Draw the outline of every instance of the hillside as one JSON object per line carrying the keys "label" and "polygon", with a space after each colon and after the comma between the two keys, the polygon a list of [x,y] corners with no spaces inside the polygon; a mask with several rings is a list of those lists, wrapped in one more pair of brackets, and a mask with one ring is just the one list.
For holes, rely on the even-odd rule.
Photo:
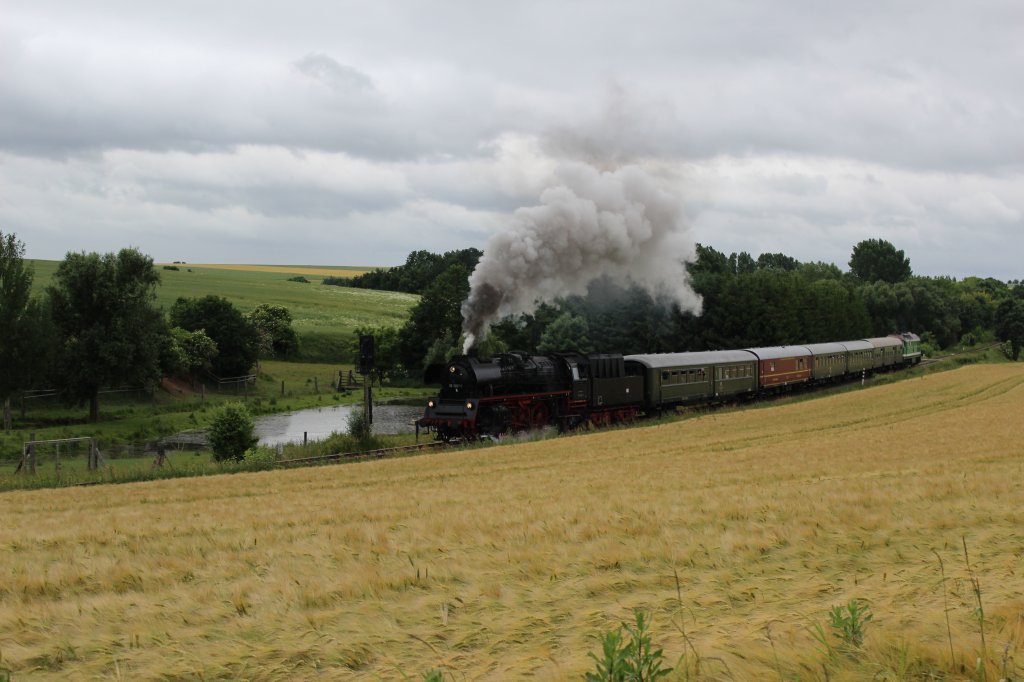
{"label": "hillside", "polygon": [[[393,679],[441,666],[460,679],[494,678],[580,679],[599,643],[593,637],[627,618],[634,607],[647,609],[654,619],[654,637],[673,664],[683,653],[690,679],[921,679],[972,679],[980,647],[975,598],[963,558],[963,537],[983,594],[989,680],[1007,671],[1017,680],[1024,663],[1024,589],[1021,577],[1024,480],[1020,419],[1024,405],[1024,367],[1001,364],[975,366],[812,400],[713,414],[681,422],[495,447],[333,467],[78,489],[4,494],[0,544],[0,650],[15,679],[137,678],[290,680],[318,678]],[[868,600],[875,618],[866,625],[865,650],[828,659],[812,628],[828,628],[828,609],[856,598]],[[943,599],[947,599],[951,633],[947,636]]]}
{"label": "hillside", "polygon": [[[226,297],[245,313],[261,303],[283,305],[292,312],[295,329],[311,349],[322,346],[327,348],[336,347],[337,340],[346,338],[359,326],[399,326],[405,322],[411,309],[420,297],[410,294],[321,285],[320,281],[328,273],[338,276],[358,275],[367,268],[335,268],[308,266],[286,266],[198,265],[182,264],[177,271],[159,269],[162,283],[158,289],[158,304],[167,310],[178,297],[194,297],[212,294]],[[33,289],[39,294],[50,282],[59,262],[34,260],[35,277]],[[292,276],[302,275],[311,280],[309,284],[287,281]],[[339,359],[316,354],[315,359]]]}

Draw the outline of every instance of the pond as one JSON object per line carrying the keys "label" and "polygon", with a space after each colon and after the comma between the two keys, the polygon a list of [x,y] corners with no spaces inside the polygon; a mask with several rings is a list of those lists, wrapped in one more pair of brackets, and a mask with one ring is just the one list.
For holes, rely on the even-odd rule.
{"label": "pond", "polygon": [[[268,446],[290,443],[303,443],[304,432],[310,441],[323,440],[333,432],[347,430],[347,420],[352,410],[361,410],[363,405],[339,405],[327,407],[314,408],[291,412],[260,416],[255,419],[255,434],[259,439],[259,445]],[[423,416],[424,407],[411,405],[375,405],[373,409],[373,432],[379,434],[402,434],[415,432],[414,421]]]}

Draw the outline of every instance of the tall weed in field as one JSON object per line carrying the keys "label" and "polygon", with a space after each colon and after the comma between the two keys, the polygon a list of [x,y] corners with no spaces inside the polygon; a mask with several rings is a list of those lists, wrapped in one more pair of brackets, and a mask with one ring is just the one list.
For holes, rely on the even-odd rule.
{"label": "tall weed in field", "polygon": [[848,651],[858,649],[863,645],[865,624],[874,618],[869,607],[863,600],[853,599],[845,606],[834,605],[829,614],[829,625]]}
{"label": "tall weed in field", "polygon": [[619,628],[609,631],[601,638],[602,650],[600,656],[591,652],[588,656],[595,662],[594,670],[585,674],[586,682],[651,682],[666,676],[672,672],[672,668],[663,666],[664,657],[662,649],[654,649],[649,631],[649,623],[647,615],[639,609],[634,612],[635,621],[633,625],[623,623]]}

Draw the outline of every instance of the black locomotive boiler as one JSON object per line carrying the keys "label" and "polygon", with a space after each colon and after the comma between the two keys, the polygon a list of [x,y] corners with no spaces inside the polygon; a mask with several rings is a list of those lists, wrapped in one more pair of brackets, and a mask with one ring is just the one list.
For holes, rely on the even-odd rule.
{"label": "black locomotive boiler", "polygon": [[639,411],[643,390],[643,378],[636,373],[628,375],[622,354],[593,354],[561,353],[539,356],[510,351],[485,360],[473,355],[454,356],[448,363],[429,366],[425,378],[427,384],[440,384],[441,388],[437,396],[429,400],[423,417],[416,426],[435,432],[440,439],[469,438],[525,430],[553,424],[563,428],[572,428],[589,421],[597,424],[633,420]]}

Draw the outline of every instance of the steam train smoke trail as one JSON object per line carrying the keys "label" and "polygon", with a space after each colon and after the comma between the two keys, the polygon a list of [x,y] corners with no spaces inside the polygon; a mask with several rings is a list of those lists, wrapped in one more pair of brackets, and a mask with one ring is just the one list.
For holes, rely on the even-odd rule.
{"label": "steam train smoke trail", "polygon": [[539,304],[572,295],[585,295],[588,284],[603,275],[621,284],[635,283],[655,296],[667,296],[685,311],[700,312],[702,300],[690,285],[684,262],[695,261],[695,245],[684,219],[682,203],[669,187],[637,165],[627,165],[612,171],[602,171],[583,163],[565,163],[556,172],[556,182],[541,193],[540,205],[516,210],[511,228],[493,235],[470,279],[471,291],[462,307],[465,353],[483,339],[491,324],[508,315],[533,312]]}

